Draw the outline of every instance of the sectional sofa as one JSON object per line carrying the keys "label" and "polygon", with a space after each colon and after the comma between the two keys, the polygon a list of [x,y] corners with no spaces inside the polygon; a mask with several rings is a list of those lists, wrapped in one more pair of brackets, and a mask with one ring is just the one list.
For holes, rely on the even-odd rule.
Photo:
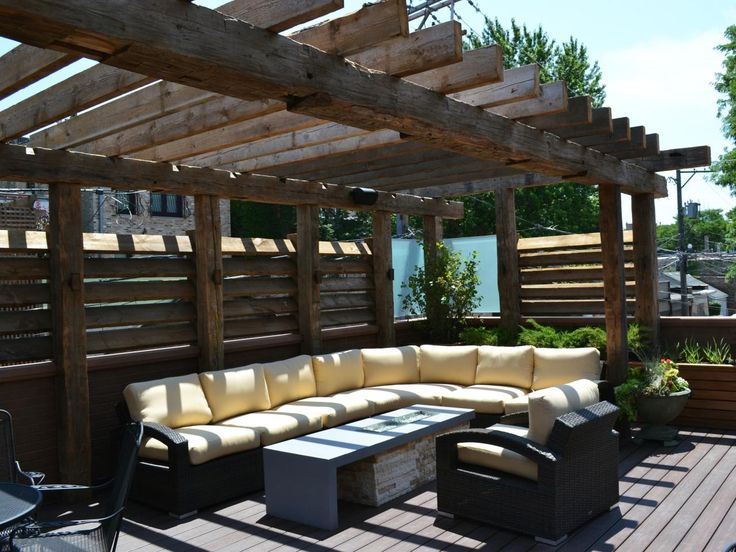
{"label": "sectional sofa", "polygon": [[280,361],[129,384],[124,391],[124,417],[144,422],[145,436],[131,496],[182,517],[200,508],[263,488],[262,446],[418,403],[471,408],[476,411],[476,428],[496,423],[504,414],[525,411],[528,393],[580,379],[600,380],[601,366],[598,350],[591,348],[569,349],[548,349],[531,347],[455,346],[424,345],[389,348],[372,348],[311,356],[303,355]]}

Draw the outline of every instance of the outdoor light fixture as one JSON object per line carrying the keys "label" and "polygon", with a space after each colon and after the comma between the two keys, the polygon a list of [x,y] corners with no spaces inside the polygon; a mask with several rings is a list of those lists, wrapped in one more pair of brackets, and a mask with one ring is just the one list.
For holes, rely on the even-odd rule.
{"label": "outdoor light fixture", "polygon": [[350,191],[350,195],[354,203],[361,205],[371,205],[375,204],[378,198],[378,192],[374,189],[370,188],[356,187]]}

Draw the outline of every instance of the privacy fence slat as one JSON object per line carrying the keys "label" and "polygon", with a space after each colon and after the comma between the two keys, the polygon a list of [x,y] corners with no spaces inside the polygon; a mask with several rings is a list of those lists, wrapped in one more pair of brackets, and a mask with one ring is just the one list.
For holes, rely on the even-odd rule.
{"label": "privacy fence slat", "polygon": [[[87,331],[87,354],[105,353],[197,343],[196,322],[195,254],[189,236],[174,236],[84,233],[83,237],[84,253],[84,326]],[[222,266],[224,335],[227,340],[279,334],[299,334],[296,245],[288,239],[238,238],[222,237]],[[49,304],[47,235],[44,231],[0,230],[0,254],[5,254],[0,265],[0,309],[10,309],[0,313],[0,364],[51,359],[50,339],[42,334],[50,331],[52,325]],[[368,244],[322,240],[319,244],[319,271],[321,296],[319,326],[333,332],[343,327],[375,323],[372,252]]]}
{"label": "privacy fence slat", "polygon": [[[600,233],[582,234],[518,239],[521,310],[522,316],[570,316],[603,314],[605,308],[601,240]],[[625,280],[624,291],[627,299],[626,308],[627,314],[634,314],[635,280],[633,237],[632,231],[623,231],[623,253]]]}

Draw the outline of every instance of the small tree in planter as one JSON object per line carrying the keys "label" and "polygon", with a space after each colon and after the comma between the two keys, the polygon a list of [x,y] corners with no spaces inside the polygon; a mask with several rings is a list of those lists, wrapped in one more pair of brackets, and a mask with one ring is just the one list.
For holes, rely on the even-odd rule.
{"label": "small tree in planter", "polygon": [[451,343],[457,341],[459,333],[465,324],[465,320],[481,302],[477,289],[480,281],[477,271],[477,252],[473,252],[470,259],[464,262],[459,252],[452,252],[443,243],[437,242],[436,256],[427,260],[425,267],[417,267],[403,287],[408,290],[402,297],[402,306],[413,315],[426,317],[426,329],[431,339],[439,343]]}

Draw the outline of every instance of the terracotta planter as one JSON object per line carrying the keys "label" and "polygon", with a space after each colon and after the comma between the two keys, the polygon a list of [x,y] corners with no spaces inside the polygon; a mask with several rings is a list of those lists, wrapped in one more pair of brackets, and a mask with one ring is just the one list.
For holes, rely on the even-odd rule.
{"label": "terracotta planter", "polygon": [[668,396],[658,397],[638,397],[637,402],[638,418],[640,422],[656,425],[664,425],[673,420],[681,413],[684,408],[691,393],[690,389],[676,392]]}

